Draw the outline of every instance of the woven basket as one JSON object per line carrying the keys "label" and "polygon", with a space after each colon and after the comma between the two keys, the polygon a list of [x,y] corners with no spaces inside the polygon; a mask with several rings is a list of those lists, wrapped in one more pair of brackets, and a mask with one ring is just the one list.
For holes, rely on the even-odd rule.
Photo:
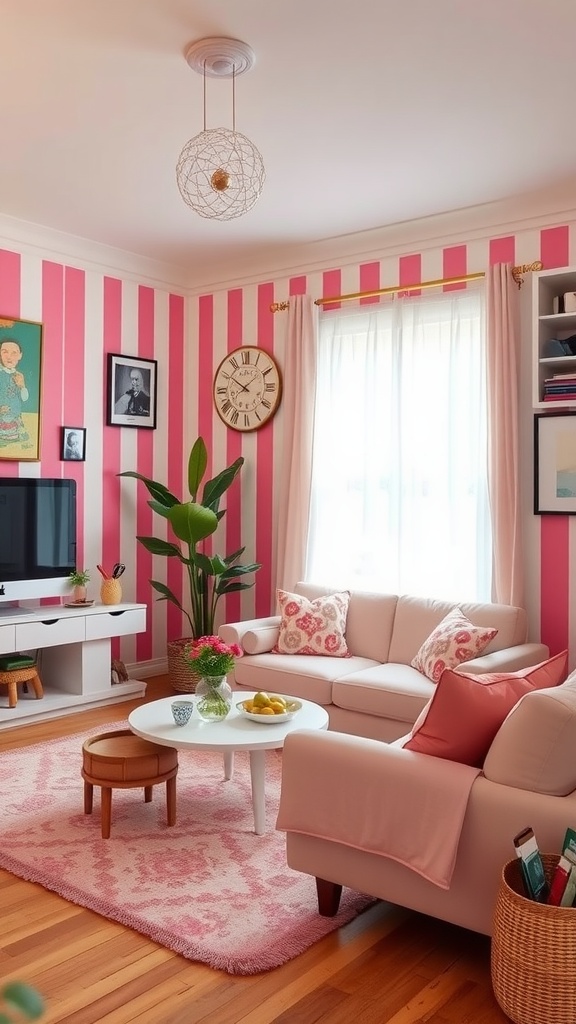
{"label": "woven basket", "polygon": [[[515,858],[504,867],[496,902],[491,952],[491,971],[494,994],[499,1005],[515,1024],[574,1024],[576,1020],[576,908],[547,906],[528,899],[525,895],[519,859]],[[558,855],[543,854],[542,858],[548,883],[559,859]]]}
{"label": "woven basket", "polygon": [[185,650],[192,643],[191,638],[181,638],[167,643],[168,662],[168,670],[170,682],[175,691],[185,693],[194,693],[201,676],[190,665],[184,655]]}

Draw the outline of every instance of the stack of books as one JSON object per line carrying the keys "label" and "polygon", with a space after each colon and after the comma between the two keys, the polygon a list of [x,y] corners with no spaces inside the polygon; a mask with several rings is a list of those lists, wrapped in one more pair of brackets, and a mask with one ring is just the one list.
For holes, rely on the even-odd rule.
{"label": "stack of books", "polygon": [[559,373],[545,379],[544,384],[544,401],[571,401],[576,399],[576,372],[569,373]]}

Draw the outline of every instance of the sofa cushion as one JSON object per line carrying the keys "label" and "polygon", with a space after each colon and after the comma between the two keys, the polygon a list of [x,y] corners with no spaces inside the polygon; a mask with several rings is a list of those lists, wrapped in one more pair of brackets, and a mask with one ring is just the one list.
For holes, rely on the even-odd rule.
{"label": "sofa cushion", "polygon": [[491,603],[473,603],[440,601],[435,599],[405,595],[398,597],[388,658],[382,660],[409,665],[423,643],[437,625],[457,604],[465,616],[476,626],[497,628],[498,632],[485,650],[485,654],[513,647],[526,641],[527,619],[526,610],[513,606]]}
{"label": "sofa cushion", "polygon": [[[353,655],[383,663],[389,661],[389,650],[398,599],[397,595],[374,592],[351,590],[346,626],[346,641],[349,652]],[[298,582],[295,586],[294,591],[312,600],[320,596],[326,596],[337,591],[336,587],[324,587],[317,584]],[[410,664],[408,659],[404,664]]]}
{"label": "sofa cushion", "polygon": [[335,657],[350,657],[345,636],[346,624],[350,595],[348,590],[310,600],[304,596],[278,589],[277,594],[281,617],[278,640],[273,650],[278,653],[292,655],[296,654]]}
{"label": "sofa cushion", "polygon": [[492,673],[485,675],[474,675],[451,669],[445,670],[430,701],[415,724],[403,748],[475,766],[482,765],[492,741],[505,718],[521,696],[530,691],[559,685],[566,678],[567,650],[538,665],[511,673]]}
{"label": "sofa cushion", "polygon": [[325,706],[331,704],[333,683],[334,679],[351,671],[359,671],[374,666],[375,662],[362,658],[327,658],[323,656],[295,655],[282,655],[271,653],[265,653],[252,656],[246,654],[235,662],[234,671],[235,685],[252,690],[262,690],[310,700]]}
{"label": "sofa cushion", "polygon": [[343,709],[381,717],[405,723],[404,732],[414,723],[434,692],[434,684],[419,672],[409,666],[388,663],[350,672],[334,680],[332,688],[332,703]]}
{"label": "sofa cushion", "polygon": [[572,673],[565,683],[552,689],[535,690],[524,695],[511,710],[498,731],[487,754],[483,767],[486,778],[500,784],[553,796],[564,796],[576,790],[576,673]]}
{"label": "sofa cushion", "polygon": [[421,672],[434,682],[438,682],[445,669],[454,668],[459,664],[479,656],[498,632],[495,627],[474,626],[458,607],[447,614],[428,636],[411,662],[412,667]]}

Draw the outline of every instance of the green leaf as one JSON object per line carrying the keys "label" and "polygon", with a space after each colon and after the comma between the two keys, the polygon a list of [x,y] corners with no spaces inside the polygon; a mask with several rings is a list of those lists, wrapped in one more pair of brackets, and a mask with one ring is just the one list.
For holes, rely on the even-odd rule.
{"label": "green leaf", "polygon": [[26,984],[19,982],[12,982],[5,986],[2,993],[6,1002],[25,1015],[30,1019],[34,1019],[40,1017],[44,1011],[44,1002],[37,990]]}
{"label": "green leaf", "polygon": [[163,599],[169,600],[183,611],[185,611],[178,599],[170,589],[166,585],[159,581],[154,580],[150,580],[150,584],[157,592],[161,594]]}
{"label": "green leaf", "polygon": [[230,582],[220,579],[216,585],[215,590],[219,597],[231,593],[250,589],[254,585],[250,583]]}
{"label": "green leaf", "polygon": [[179,499],[175,496],[161,483],[152,480],[134,471],[124,471],[117,476],[131,477],[139,480],[144,483],[152,497],[165,507],[169,507],[179,503]]}
{"label": "green leaf", "polygon": [[239,457],[234,463],[205,484],[202,500],[204,505],[217,511],[220,498],[230,486],[243,465],[244,461],[244,457]]}
{"label": "green leaf", "polygon": [[207,452],[205,442],[200,436],[194,444],[189,457],[188,470],[188,482],[189,492],[194,502],[196,500],[199,488],[207,467]]}
{"label": "green leaf", "polygon": [[177,557],[183,560],[180,549],[174,544],[158,538],[141,536],[137,536],[137,540],[153,555],[162,555],[168,557]]}
{"label": "green leaf", "polygon": [[218,521],[213,511],[195,502],[187,502],[171,508],[168,517],[174,532],[178,538],[192,546],[211,535],[217,529]]}
{"label": "green leaf", "polygon": [[148,504],[151,509],[159,515],[166,519],[169,517],[170,506],[166,506],[155,500],[149,500]]}

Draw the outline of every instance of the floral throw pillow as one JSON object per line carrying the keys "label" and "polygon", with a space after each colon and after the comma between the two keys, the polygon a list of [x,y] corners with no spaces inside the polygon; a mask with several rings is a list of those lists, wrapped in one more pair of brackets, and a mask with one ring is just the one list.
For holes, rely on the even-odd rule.
{"label": "floral throw pillow", "polygon": [[438,624],[422,645],[410,664],[432,681],[437,683],[445,669],[451,669],[462,663],[478,657],[498,632],[496,628],[474,626],[459,608],[455,608]]}
{"label": "floral throw pillow", "polygon": [[347,591],[317,598],[313,600],[278,589],[277,594],[281,617],[279,636],[273,651],[277,653],[288,654],[318,655],[336,657],[350,657],[346,642],[345,633],[350,593]]}

